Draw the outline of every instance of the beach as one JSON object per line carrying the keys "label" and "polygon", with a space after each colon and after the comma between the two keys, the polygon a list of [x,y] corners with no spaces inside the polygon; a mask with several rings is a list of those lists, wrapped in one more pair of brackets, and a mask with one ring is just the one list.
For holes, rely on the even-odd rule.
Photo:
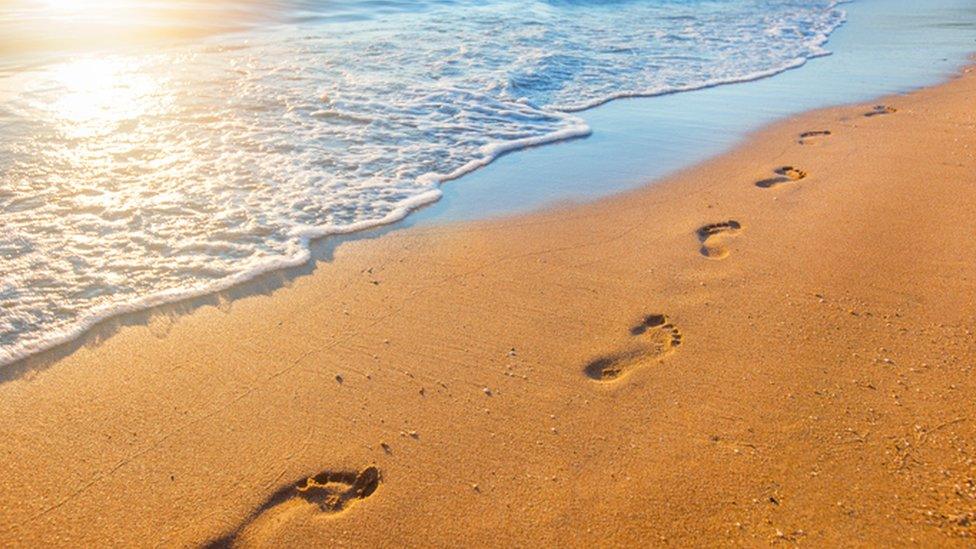
{"label": "beach", "polygon": [[137,546],[255,545],[316,546],[763,545],[782,542],[823,546],[969,546],[976,531],[975,264],[976,73],[969,67],[949,82],[916,92],[794,116],[755,132],[731,151],[644,188],[592,202],[499,219],[396,229],[342,243],[307,273],[230,300],[228,295],[104,324],[74,344],[9,367],[0,387],[0,431],[4,444],[0,544],[16,545]]}

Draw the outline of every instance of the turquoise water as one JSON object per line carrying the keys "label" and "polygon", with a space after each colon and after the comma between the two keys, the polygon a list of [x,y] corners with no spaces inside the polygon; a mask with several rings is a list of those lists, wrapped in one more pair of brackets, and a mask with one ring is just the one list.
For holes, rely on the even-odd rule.
{"label": "turquoise water", "polygon": [[485,218],[535,210],[549,205],[571,201],[584,201],[631,189],[726,151],[750,131],[792,114],[833,105],[861,102],[938,83],[956,73],[976,49],[976,2],[961,0],[859,0],[843,6],[848,15],[846,23],[832,34],[825,46],[832,55],[814,59],[798,70],[790,71],[762,80],[661,97],[619,100],[581,114],[593,131],[589,138],[519,152],[502,158],[486,168],[444,186],[442,200],[412,216],[404,223],[421,224]]}

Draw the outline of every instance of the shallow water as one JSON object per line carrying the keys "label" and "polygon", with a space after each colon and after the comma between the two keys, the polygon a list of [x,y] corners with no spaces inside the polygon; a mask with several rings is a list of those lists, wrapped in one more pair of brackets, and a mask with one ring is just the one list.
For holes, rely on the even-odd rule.
{"label": "shallow water", "polygon": [[756,81],[646,99],[623,99],[579,114],[593,131],[588,138],[523,151],[501,158],[486,167],[444,187],[441,201],[416,213],[403,223],[411,225],[470,220],[529,211],[560,203],[590,200],[637,187],[731,149],[747,133],[783,117],[813,109],[842,104],[869,101],[885,95],[910,91],[937,83],[955,74],[976,49],[976,5],[970,0],[859,0],[842,5],[848,16],[846,23],[834,32],[825,46],[832,55],[812,59],[801,68]]}
{"label": "shallow water", "polygon": [[210,2],[194,1],[18,0],[1,7],[0,84],[0,364],[73,337],[106,316],[224,288],[262,272],[308,261],[308,239],[391,222],[441,196],[440,184],[481,167],[507,151],[590,134],[590,125],[576,112],[616,97],[670,93],[772,75],[827,53],[822,45],[845,14],[829,0],[670,0],[404,1]]}

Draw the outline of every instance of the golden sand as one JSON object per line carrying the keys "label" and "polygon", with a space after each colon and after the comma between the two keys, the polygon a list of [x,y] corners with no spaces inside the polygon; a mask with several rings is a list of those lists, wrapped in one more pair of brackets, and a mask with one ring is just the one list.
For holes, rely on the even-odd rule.
{"label": "golden sand", "polygon": [[341,245],[332,260],[283,288],[167,319],[158,313],[148,324],[120,325],[113,336],[20,365],[0,385],[0,544],[183,546],[212,542],[293,546],[464,545],[756,545],[792,541],[813,546],[970,545],[976,532],[976,73],[969,72],[943,86],[883,100],[891,108],[862,105],[812,112],[763,130],[732,152],[652,186],[600,202],[497,221],[404,230]]}

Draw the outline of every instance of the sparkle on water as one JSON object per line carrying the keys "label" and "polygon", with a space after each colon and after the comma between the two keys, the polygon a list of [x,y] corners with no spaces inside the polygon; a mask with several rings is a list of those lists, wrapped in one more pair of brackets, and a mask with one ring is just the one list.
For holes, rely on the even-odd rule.
{"label": "sparkle on water", "polygon": [[[754,78],[794,67],[825,51],[820,47],[844,16],[829,0],[657,1],[588,2],[583,0],[375,2],[294,2],[293,17],[244,31],[200,38],[52,56],[0,73],[0,364],[67,339],[106,316],[225,287],[268,270],[306,261],[308,239],[389,222],[438,197],[438,184],[490,162],[504,151],[588,134],[588,127],[571,112],[620,96],[669,92]],[[84,20],[96,29],[156,28],[161,9],[183,29],[211,20],[234,26],[213,14],[237,10],[248,2],[45,0],[44,14],[0,7],[0,28],[20,32],[41,22],[85,34]],[[192,24],[173,14],[197,13]]]}

